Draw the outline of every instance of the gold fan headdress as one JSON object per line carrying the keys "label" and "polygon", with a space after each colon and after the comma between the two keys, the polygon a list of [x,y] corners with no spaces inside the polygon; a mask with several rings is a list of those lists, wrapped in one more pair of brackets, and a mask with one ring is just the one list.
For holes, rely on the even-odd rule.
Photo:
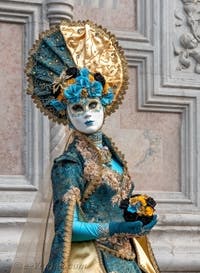
{"label": "gold fan headdress", "polygon": [[[98,96],[102,100],[105,110],[105,114],[109,115],[117,109],[122,100],[128,85],[127,65],[122,48],[119,46],[115,36],[103,28],[89,21],[82,21],[74,22],[64,21],[58,25],[41,34],[39,39],[34,45],[30,52],[30,56],[26,67],[26,71],[28,78],[28,94],[32,95],[33,100],[42,112],[55,121],[59,123],[67,124],[67,100],[66,90],[72,92],[70,86],[78,85],[76,78],[72,72],[74,68],[81,73],[84,69],[88,71],[87,77],[90,86],[95,86],[96,93],[92,94],[88,92],[78,92],[75,96],[95,96],[98,92]],[[99,90],[99,73],[103,78],[102,91]]]}

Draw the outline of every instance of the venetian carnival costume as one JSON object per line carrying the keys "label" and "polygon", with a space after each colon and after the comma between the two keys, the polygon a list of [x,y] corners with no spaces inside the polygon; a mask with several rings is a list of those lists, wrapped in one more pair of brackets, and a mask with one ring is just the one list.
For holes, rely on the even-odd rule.
{"label": "venetian carnival costume", "polygon": [[[119,205],[122,200],[131,196],[133,189],[133,184],[129,175],[126,163],[123,156],[108,137],[102,133],[101,128],[104,117],[115,111],[122,100],[128,83],[127,72],[127,66],[123,52],[116,40],[107,30],[88,21],[84,22],[71,22],[65,21],[42,34],[33,47],[26,69],[29,82],[28,92],[41,111],[51,119],[65,125],[69,124],[74,130],[71,142],[66,151],[54,160],[51,175],[53,194],[53,207],[55,231],[48,262],[44,268],[40,269],[45,273],[71,273],[86,272],[91,273],[95,272],[102,273],[158,273],[159,271],[146,235],[156,223],[156,216],[150,223],[145,225],[141,221],[125,222]],[[93,120],[88,119],[81,124],[76,123],[85,112],[93,114]],[[90,131],[94,123],[95,115],[102,120],[96,130]]]}

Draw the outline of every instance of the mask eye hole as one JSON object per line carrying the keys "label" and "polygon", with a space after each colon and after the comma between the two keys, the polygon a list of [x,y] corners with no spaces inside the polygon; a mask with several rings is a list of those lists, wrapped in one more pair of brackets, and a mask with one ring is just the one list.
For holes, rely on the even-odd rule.
{"label": "mask eye hole", "polygon": [[92,101],[93,102],[90,102],[88,107],[90,108],[88,109],[95,109],[97,107],[98,103],[97,101]]}
{"label": "mask eye hole", "polygon": [[79,104],[76,104],[72,106],[72,110],[77,113],[84,111],[83,106]]}

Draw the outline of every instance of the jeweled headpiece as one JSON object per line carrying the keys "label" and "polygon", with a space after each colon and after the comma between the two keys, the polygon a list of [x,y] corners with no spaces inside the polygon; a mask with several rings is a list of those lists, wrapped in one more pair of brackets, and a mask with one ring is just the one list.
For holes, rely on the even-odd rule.
{"label": "jeweled headpiece", "polygon": [[115,36],[101,27],[89,21],[77,22],[73,22],[63,21],[62,23],[41,34],[30,52],[30,56],[26,68],[26,73],[28,77],[28,94],[32,95],[33,100],[42,112],[50,118],[59,123],[67,124],[68,120],[66,111],[68,103],[76,103],[82,98],[99,98],[105,109],[105,114],[109,115],[117,109],[122,100],[128,85],[127,66],[123,51],[116,40]]}

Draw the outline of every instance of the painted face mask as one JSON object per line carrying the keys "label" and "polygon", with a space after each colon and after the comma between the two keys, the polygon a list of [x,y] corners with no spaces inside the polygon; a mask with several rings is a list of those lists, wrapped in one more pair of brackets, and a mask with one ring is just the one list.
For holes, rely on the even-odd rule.
{"label": "painted face mask", "polygon": [[82,99],[78,102],[76,103],[72,103],[68,105],[67,110],[69,117],[70,120],[75,129],[80,132],[87,134],[91,134],[96,132],[102,127],[104,120],[104,109],[99,99],[97,98],[85,98],[87,99]]}

